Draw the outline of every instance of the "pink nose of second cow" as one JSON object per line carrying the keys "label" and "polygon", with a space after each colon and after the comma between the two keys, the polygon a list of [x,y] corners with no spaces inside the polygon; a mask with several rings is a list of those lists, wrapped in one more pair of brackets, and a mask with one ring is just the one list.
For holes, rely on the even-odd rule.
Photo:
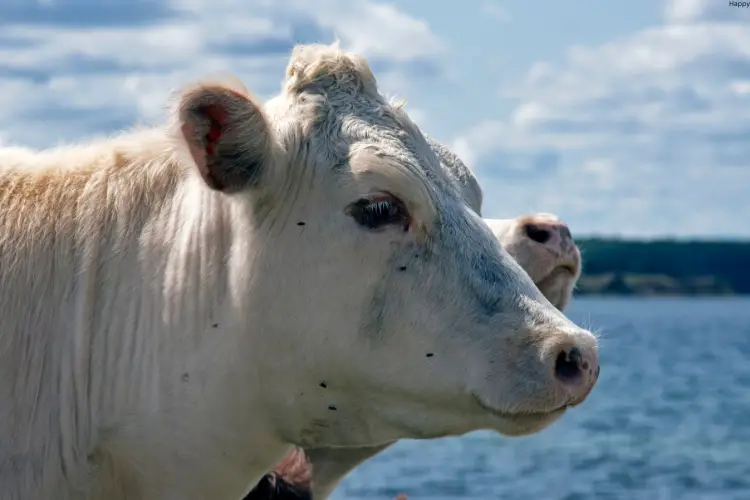
{"label": "pink nose of second cow", "polygon": [[558,254],[566,254],[573,250],[574,246],[573,238],[568,226],[563,221],[539,220],[531,220],[524,225],[523,230],[526,236],[533,241],[546,247]]}

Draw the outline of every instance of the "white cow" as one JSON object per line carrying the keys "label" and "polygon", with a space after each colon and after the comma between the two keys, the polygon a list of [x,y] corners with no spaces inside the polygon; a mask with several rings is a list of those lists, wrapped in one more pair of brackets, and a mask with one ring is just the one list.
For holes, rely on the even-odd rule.
{"label": "white cow", "polygon": [[[581,253],[574,241],[569,228],[553,214],[541,213],[509,219],[484,219],[502,245],[530,276],[542,293],[561,311],[567,306],[581,272]],[[294,449],[271,473],[267,475],[244,500],[280,500],[311,497],[317,500],[326,500],[346,475],[363,462],[391,446],[387,444],[373,447],[348,448],[319,448],[311,450]],[[443,166],[454,177],[468,205],[480,215],[483,193],[473,173],[453,152],[438,142],[428,138],[431,148],[437,152]]]}
{"label": "white cow", "polygon": [[[581,254],[572,237],[569,228],[553,214],[540,213],[511,219],[484,219],[503,246],[523,267],[543,293],[558,309],[564,310],[572,296],[573,290],[581,272]],[[307,499],[326,500],[349,473],[365,461],[388,448],[390,444],[371,447],[321,448],[304,450],[297,448],[293,451],[246,496],[244,500],[302,500]]]}
{"label": "white cow", "polygon": [[489,428],[510,436],[541,431],[588,396],[598,376],[598,340],[554,308],[463,199],[418,128],[404,112],[383,99],[365,59],[332,46],[295,47],[280,94],[264,110],[238,83],[205,82],[185,88],[176,98],[172,119],[164,127],[131,132],[100,142],[43,151],[0,150],[0,486],[1,499],[171,500],[240,498],[294,447],[377,446],[403,438],[433,438]]}

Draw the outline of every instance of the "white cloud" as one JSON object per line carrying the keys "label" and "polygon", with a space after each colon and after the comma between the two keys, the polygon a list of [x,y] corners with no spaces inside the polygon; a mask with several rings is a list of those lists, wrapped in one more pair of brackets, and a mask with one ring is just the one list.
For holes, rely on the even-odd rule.
{"label": "white cloud", "polygon": [[[665,3],[665,23],[595,47],[571,47],[562,64],[535,63],[519,86],[503,89],[502,95],[518,100],[504,127],[491,128],[485,121],[456,138],[452,144],[463,152],[477,171],[486,193],[496,191],[503,196],[486,196],[485,214],[506,217],[524,208],[558,211],[583,232],[635,234],[750,234],[750,226],[738,227],[737,221],[750,218],[750,73],[750,9],[730,8],[725,0],[676,0]],[[522,176],[509,163],[522,162],[528,175]],[[535,160],[541,153],[559,162]]]}
{"label": "white cloud", "polygon": [[483,3],[481,9],[483,14],[488,16],[493,19],[502,23],[506,23],[511,21],[511,17],[507,9],[497,3],[497,0],[488,0]]}
{"label": "white cloud", "polygon": [[746,80],[739,80],[730,82],[729,86],[729,90],[739,95],[745,95],[750,94],[750,81]]}
{"label": "white cloud", "polygon": [[666,2],[665,15],[668,21],[673,22],[691,22],[699,19],[706,6],[706,2],[703,0],[678,0],[676,1],[670,1]]}
{"label": "white cloud", "polygon": [[531,67],[529,71],[527,72],[526,81],[531,84],[538,84],[547,79],[554,77],[554,70],[552,66],[548,63],[544,62],[535,62]]}
{"label": "white cloud", "polygon": [[[491,114],[489,101],[478,108],[489,111],[458,136],[449,130],[475,112],[468,105],[455,121],[447,109],[465,104],[466,74],[450,57],[466,57],[466,53],[452,54],[424,20],[405,13],[386,0],[211,0],[171,0],[147,3],[149,9],[133,19],[133,10],[110,12],[111,1],[60,16],[67,2],[47,2],[26,22],[5,20],[0,6],[0,142],[44,146],[160,118],[170,90],[200,75],[232,71],[263,98],[278,90],[292,41],[332,41],[336,35],[344,46],[369,56],[384,92],[414,98],[419,109],[406,108],[428,132],[437,129],[463,159],[478,171],[484,190],[488,216],[511,216],[523,211],[557,211],[580,232],[639,234],[670,233],[708,234],[750,232],[750,226],[734,222],[750,216],[750,146],[746,146],[750,122],[750,8],[731,7],[721,0],[665,0],[663,23],[596,46],[569,47],[560,63],[536,61],[516,84],[499,90],[504,102],[516,105],[507,115]],[[509,19],[500,2],[480,2],[482,15],[505,22]],[[452,82],[439,89],[424,77],[434,71]],[[506,82],[507,74],[497,75],[486,82]],[[444,97],[456,89],[455,100],[446,104]]]}
{"label": "white cloud", "polygon": [[539,122],[549,118],[545,109],[544,106],[536,102],[525,102],[517,107],[514,111],[511,117],[511,122],[519,128],[525,128]]}
{"label": "white cloud", "polygon": [[493,120],[489,120],[480,123],[455,140],[449,147],[468,165],[473,165],[480,158],[498,147],[499,138],[506,129],[504,123]]}
{"label": "white cloud", "polygon": [[729,21],[729,22],[746,20],[750,19],[750,5],[746,2],[738,2],[739,5],[730,5],[729,1],[705,0],[669,0],[665,2],[665,7],[664,11],[667,22],[672,23],[686,23],[720,21]]}
{"label": "white cloud", "polygon": [[587,161],[583,166],[583,172],[592,175],[591,184],[595,186],[598,191],[611,191],[617,188],[618,175],[618,168],[612,160],[605,158],[594,158]]}
{"label": "white cloud", "polygon": [[[359,0],[351,1],[330,1],[322,3],[325,7],[321,10],[321,2],[315,2],[314,10],[316,18],[323,26],[331,28],[346,46],[354,51],[362,53],[370,57],[385,57],[404,62],[420,57],[430,57],[443,49],[441,42],[431,31],[426,21],[412,17],[391,5]],[[306,2],[299,2],[308,9],[310,4]]]}
{"label": "white cloud", "polygon": [[[384,92],[404,94],[415,75],[415,61],[438,66],[443,44],[426,23],[378,0],[320,0],[312,3],[305,0],[214,0],[210,2],[195,0],[172,0],[159,6],[164,12],[148,12],[137,22],[119,21],[108,3],[100,5],[103,22],[64,22],[64,18],[76,17],[77,11],[61,17],[61,21],[0,23],[0,130],[8,130],[8,141],[42,147],[63,140],[71,140],[129,125],[134,121],[152,121],[162,116],[169,91],[195,78],[207,74],[230,72],[238,74],[247,86],[262,97],[267,97],[279,89],[292,44],[301,40],[329,43],[337,37],[345,48],[362,52],[380,66],[376,70]],[[51,3],[27,18],[43,17],[43,11],[58,13],[63,11],[47,9],[83,9],[80,4],[67,7]]]}

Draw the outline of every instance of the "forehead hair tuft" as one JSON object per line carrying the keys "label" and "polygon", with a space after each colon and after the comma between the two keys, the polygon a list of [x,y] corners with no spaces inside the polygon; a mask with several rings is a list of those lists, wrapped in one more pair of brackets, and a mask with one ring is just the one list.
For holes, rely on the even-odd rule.
{"label": "forehead hair tuft", "polygon": [[347,88],[356,91],[377,94],[377,82],[366,60],[360,55],[344,51],[340,48],[339,41],[330,45],[318,44],[296,45],[292,51],[286,74],[285,89],[287,93],[294,94],[317,87],[323,90],[329,90],[337,87],[342,89]]}

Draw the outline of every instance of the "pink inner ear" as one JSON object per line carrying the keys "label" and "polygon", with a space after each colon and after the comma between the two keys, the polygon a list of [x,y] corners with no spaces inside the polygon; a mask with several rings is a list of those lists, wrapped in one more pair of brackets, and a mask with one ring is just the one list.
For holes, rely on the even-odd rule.
{"label": "pink inner ear", "polygon": [[211,104],[202,107],[201,111],[207,115],[211,122],[211,126],[209,131],[206,136],[206,145],[205,147],[207,155],[214,155],[216,145],[220,139],[228,118],[226,110],[217,105]]}
{"label": "pink inner ear", "polygon": [[198,109],[199,113],[207,117],[210,122],[210,128],[201,141],[196,135],[196,124],[190,121],[184,122],[181,128],[183,135],[187,140],[187,143],[190,153],[206,183],[213,189],[220,189],[220,184],[209,168],[210,162],[209,157],[215,156],[215,149],[225,130],[225,127],[228,122],[228,114],[226,110],[220,106],[215,104],[203,105]]}

